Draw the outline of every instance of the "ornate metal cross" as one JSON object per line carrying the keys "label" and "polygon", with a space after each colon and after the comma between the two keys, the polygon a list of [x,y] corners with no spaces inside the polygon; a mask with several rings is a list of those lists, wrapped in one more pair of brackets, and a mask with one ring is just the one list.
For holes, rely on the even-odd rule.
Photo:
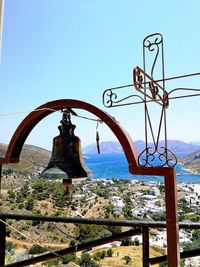
{"label": "ornate metal cross", "polygon": [[[146,37],[143,41],[143,69],[137,66],[133,70],[133,83],[128,85],[108,89],[103,92],[103,103],[105,107],[113,107],[134,104],[144,104],[145,140],[145,149],[138,155],[138,164],[141,166],[159,166],[161,167],[166,166],[173,167],[177,164],[177,159],[174,153],[169,150],[167,140],[167,120],[166,111],[169,106],[169,102],[171,99],[175,99],[194,96],[200,96],[200,89],[182,88],[175,88],[170,91],[166,89],[165,82],[169,80],[189,77],[196,75],[200,75],[200,73],[196,73],[173,77],[165,78],[164,63],[164,57],[163,36],[159,33],[155,33]],[[158,130],[153,127],[150,109],[150,105],[155,102],[159,108],[158,113],[159,117],[158,124]],[[180,91],[188,92],[186,93],[188,94],[171,96],[174,93]],[[127,97],[122,97],[122,91],[129,89]],[[162,131],[164,140],[164,142],[160,141]],[[134,93],[130,94],[130,89],[134,89]],[[195,94],[190,94],[192,90]]]}

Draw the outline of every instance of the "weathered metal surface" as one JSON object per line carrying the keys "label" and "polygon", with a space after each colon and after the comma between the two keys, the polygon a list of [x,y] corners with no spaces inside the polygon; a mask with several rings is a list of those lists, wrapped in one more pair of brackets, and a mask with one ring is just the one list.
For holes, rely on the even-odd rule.
{"label": "weathered metal surface", "polygon": [[[79,137],[75,136],[74,131],[76,127],[71,121],[71,116],[69,110],[64,110],[63,113],[62,120],[60,121],[61,125],[57,127],[59,128],[60,134],[53,138],[53,145],[51,157],[49,163],[41,174],[41,177],[49,179],[63,179],[63,174],[65,180],[69,179],[69,180],[77,178],[87,177],[91,177],[92,173],[86,165],[83,158],[82,153],[81,146],[81,142]],[[58,173],[61,172],[61,175]]]}
{"label": "weathered metal surface", "polygon": [[1,195],[1,191],[2,177],[2,164],[0,164],[0,197]]}
{"label": "weathered metal surface", "polygon": [[143,267],[149,267],[149,252],[150,254],[149,249],[149,228],[147,227],[143,227],[142,229],[142,233],[143,251],[142,250],[143,254]]}
{"label": "weathered metal surface", "polygon": [[178,217],[177,196],[176,170],[173,168],[169,170],[169,172],[165,175],[164,179],[165,185],[165,194],[166,214],[167,236],[167,253],[168,257],[167,262],[169,267],[172,267],[179,266],[180,262],[180,258],[179,237],[179,232]]}
{"label": "weathered metal surface", "polygon": [[[159,228],[166,228],[166,222],[154,221],[144,221],[124,220],[120,220],[102,219],[86,218],[72,217],[68,217],[46,216],[42,216],[32,215],[20,214],[6,213],[2,213],[4,214],[0,214],[0,216],[4,216],[6,219],[13,220],[31,220],[35,221],[52,222],[74,223],[85,224],[107,225],[121,226],[134,227],[140,227]],[[200,229],[200,222],[196,222],[186,223],[180,222],[179,224],[179,228],[182,229],[186,228],[189,229]]]}

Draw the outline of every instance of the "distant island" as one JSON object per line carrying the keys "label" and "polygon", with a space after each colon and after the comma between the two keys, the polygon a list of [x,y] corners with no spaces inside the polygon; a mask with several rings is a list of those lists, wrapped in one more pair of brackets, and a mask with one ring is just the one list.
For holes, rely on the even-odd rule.
{"label": "distant island", "polygon": [[[181,153],[187,155],[196,151],[200,150],[200,145],[191,143],[187,143],[179,140],[168,140],[168,147],[174,154]],[[109,154],[112,153],[123,153],[123,149],[118,141],[108,141],[104,142],[100,142],[100,149],[101,153]],[[84,148],[83,149],[83,153],[86,154],[96,154],[97,152],[97,148],[95,143],[93,143]],[[144,150],[145,146],[145,142],[141,140],[139,140],[134,142],[137,152],[140,153]],[[164,146],[164,141],[160,141],[160,144],[159,142],[160,147]],[[154,146],[150,142],[149,146]]]}

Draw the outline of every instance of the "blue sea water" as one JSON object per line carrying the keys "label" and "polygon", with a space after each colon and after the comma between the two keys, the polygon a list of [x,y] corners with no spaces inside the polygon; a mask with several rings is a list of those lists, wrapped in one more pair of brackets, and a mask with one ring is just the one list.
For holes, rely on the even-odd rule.
{"label": "blue sea water", "polygon": [[[124,155],[125,154],[96,154],[86,155],[85,161],[87,165],[91,170],[93,173],[94,178],[104,178],[125,179],[130,180],[151,181],[163,181],[163,177],[155,176],[147,176],[131,175],[128,170],[128,166],[127,161]],[[193,174],[183,169],[182,164],[178,163],[176,166],[177,180],[178,182],[193,183],[200,183],[200,175]]]}

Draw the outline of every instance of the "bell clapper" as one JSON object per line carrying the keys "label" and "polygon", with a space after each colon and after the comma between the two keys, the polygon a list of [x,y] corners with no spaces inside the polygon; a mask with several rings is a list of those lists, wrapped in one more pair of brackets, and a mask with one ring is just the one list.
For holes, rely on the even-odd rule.
{"label": "bell clapper", "polygon": [[64,189],[66,194],[69,194],[69,190],[71,185],[72,185],[72,179],[63,179],[63,183]]}

